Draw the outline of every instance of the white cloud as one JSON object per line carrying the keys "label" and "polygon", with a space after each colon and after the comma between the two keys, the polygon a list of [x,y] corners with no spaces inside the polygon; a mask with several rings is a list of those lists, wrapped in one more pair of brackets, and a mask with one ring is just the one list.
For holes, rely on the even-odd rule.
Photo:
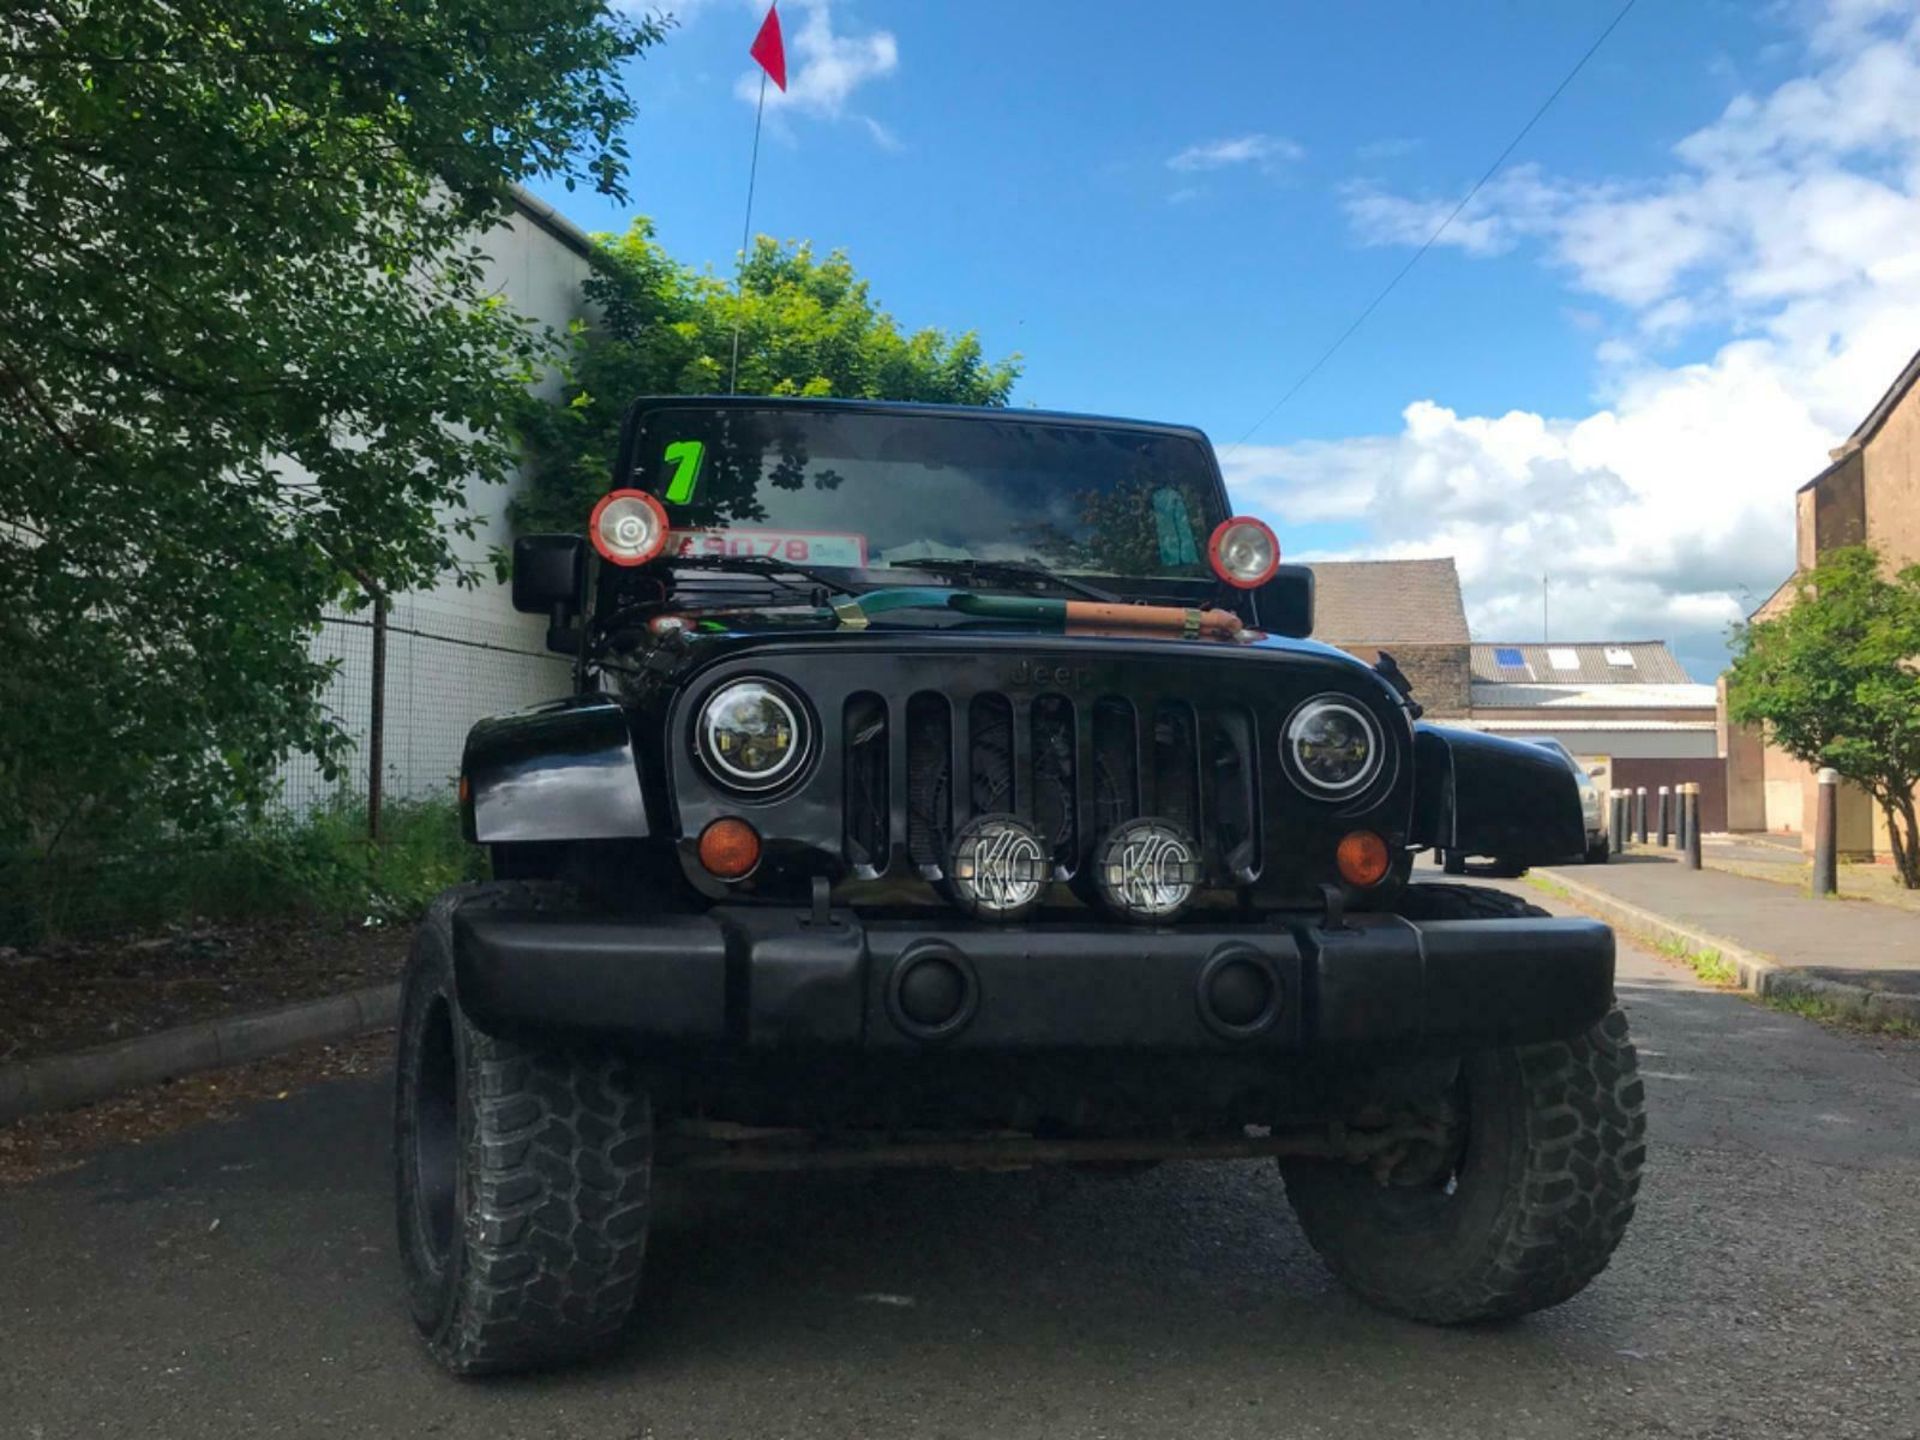
{"label": "white cloud", "polygon": [[1191,145],[1169,158],[1166,165],[1173,170],[1184,172],[1208,171],[1249,164],[1267,168],[1281,162],[1294,161],[1304,158],[1305,150],[1292,140],[1274,135],[1254,133]]}
{"label": "white cloud", "polygon": [[[1817,472],[1920,342],[1920,61],[1920,25],[1890,7],[1843,0],[1809,20],[1816,68],[1765,95],[1737,98],[1718,119],[1676,145],[1670,173],[1633,182],[1573,183],[1522,167],[1486,187],[1442,240],[1476,257],[1533,246],[1579,290],[1612,302],[1616,331],[1596,339],[1595,361],[1605,407],[1582,417],[1460,415],[1436,398],[1409,403],[1397,435],[1242,449],[1228,456],[1229,480],[1283,523],[1341,519],[1364,526],[1371,555],[1455,554],[1477,634],[1522,639],[1539,633],[1541,572],[1552,574],[1556,634],[1610,638],[1671,637],[1703,675],[1717,667],[1724,628],[1772,590],[1792,566],[1793,490]],[[1344,199],[1363,242],[1422,244],[1452,204],[1352,186]],[[1682,364],[1663,358],[1709,322],[1732,338]]]}
{"label": "white cloud", "polygon": [[[769,111],[837,118],[848,112],[847,103],[862,86],[893,74],[899,66],[898,42],[891,31],[880,29],[859,33],[842,33],[836,26],[832,0],[789,0],[783,22],[789,86],[784,93],[770,86],[765,94]],[[756,65],[737,79],[734,93],[750,103],[758,101],[762,73]],[[898,142],[885,127],[863,115],[856,116],[885,148],[898,148]]]}

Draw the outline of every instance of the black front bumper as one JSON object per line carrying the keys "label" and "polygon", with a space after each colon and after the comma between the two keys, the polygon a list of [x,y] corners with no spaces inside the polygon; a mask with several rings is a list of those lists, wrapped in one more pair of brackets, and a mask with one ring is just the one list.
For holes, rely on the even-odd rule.
{"label": "black front bumper", "polygon": [[462,911],[455,916],[457,983],[462,1006],[483,1026],[608,1034],[646,1046],[748,1052],[824,1049],[901,1053],[928,1048],[996,1053],[1080,1050],[1179,1052],[1307,1052],[1371,1048],[1434,1053],[1573,1036],[1596,1024],[1612,1005],[1613,933],[1598,922],[1566,918],[1411,922],[1392,916],[1361,914],[1332,929],[1309,919],[1144,930],[1106,925],[1041,923],[1010,927],[927,921],[863,921],[838,910],[823,919],[797,909],[722,906],[700,916],[602,918],[495,910]]}

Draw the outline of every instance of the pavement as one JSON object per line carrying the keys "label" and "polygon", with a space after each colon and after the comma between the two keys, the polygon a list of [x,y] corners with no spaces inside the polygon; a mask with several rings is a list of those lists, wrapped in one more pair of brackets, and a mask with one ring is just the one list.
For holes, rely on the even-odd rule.
{"label": "pavement", "polygon": [[1920,914],[1866,902],[1814,898],[1784,885],[1712,869],[1688,870],[1677,855],[1654,851],[1622,854],[1607,864],[1557,867],[1539,873],[1569,880],[1702,933],[1732,941],[1737,946],[1812,978],[1898,995],[1920,996]]}
{"label": "pavement", "polygon": [[1694,1437],[1915,1437],[1920,1428],[1920,1044],[1842,1034],[1697,984],[1686,971],[1627,945],[1619,979],[1649,1087],[1650,1159],[1639,1215],[1611,1269],[1568,1305],[1513,1324],[1440,1332],[1376,1315],[1343,1292],[1304,1243],[1269,1164],[1169,1165],[1131,1180],[1068,1174],[717,1177],[665,1191],[633,1342],[612,1362],[555,1377],[456,1383],[426,1362],[401,1307],[389,1214],[387,1082],[338,1081],[0,1195],[0,1437],[249,1437],[329,1434],[584,1437],[1171,1437]]}

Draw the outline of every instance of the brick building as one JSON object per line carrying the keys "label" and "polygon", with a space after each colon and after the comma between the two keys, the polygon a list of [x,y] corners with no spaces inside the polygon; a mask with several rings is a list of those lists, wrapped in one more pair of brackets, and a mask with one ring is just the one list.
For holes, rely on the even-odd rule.
{"label": "brick building", "polygon": [[[1827,550],[1865,543],[1876,547],[1889,571],[1920,563],[1920,355],[1914,355],[1845,443],[1831,452],[1831,463],[1796,492],[1796,573],[1813,568]],[[1730,828],[1801,835],[1804,848],[1811,850],[1816,788],[1814,771],[1766,743],[1756,731],[1732,726],[1726,716],[1723,676],[1719,721],[1728,774]],[[1855,859],[1890,857],[1884,816],[1865,793],[1843,785],[1838,796],[1838,849]],[[1778,616],[1795,601],[1792,575],[1749,617],[1756,620]]]}
{"label": "brick building", "polygon": [[1382,649],[1389,652],[1412,683],[1415,697],[1432,717],[1464,718],[1469,712],[1469,632],[1455,563],[1450,558],[1327,562],[1311,565],[1315,579],[1315,637],[1373,663]]}

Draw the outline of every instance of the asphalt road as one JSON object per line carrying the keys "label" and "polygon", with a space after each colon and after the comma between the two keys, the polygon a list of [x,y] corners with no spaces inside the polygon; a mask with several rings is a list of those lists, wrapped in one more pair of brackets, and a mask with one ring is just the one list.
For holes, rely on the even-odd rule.
{"label": "asphalt road", "polygon": [[1628,954],[1621,983],[1649,1078],[1653,1151],[1639,1216],[1613,1266],[1587,1293],[1556,1311],[1504,1326],[1442,1333],[1375,1315],[1340,1291],[1303,1242],[1268,1165],[1175,1165],[1126,1181],[1049,1173],[728,1179],[670,1196],[649,1262],[650,1290],[631,1347],[615,1363],[559,1377],[462,1385],[428,1366],[400,1309],[388,1212],[386,1087],[342,1081],[0,1196],[0,1437],[458,1434],[464,1437],[1048,1436],[1444,1436],[1880,1437],[1920,1435],[1920,1047],[1839,1035],[1726,994],[1704,992],[1665,962]]}

